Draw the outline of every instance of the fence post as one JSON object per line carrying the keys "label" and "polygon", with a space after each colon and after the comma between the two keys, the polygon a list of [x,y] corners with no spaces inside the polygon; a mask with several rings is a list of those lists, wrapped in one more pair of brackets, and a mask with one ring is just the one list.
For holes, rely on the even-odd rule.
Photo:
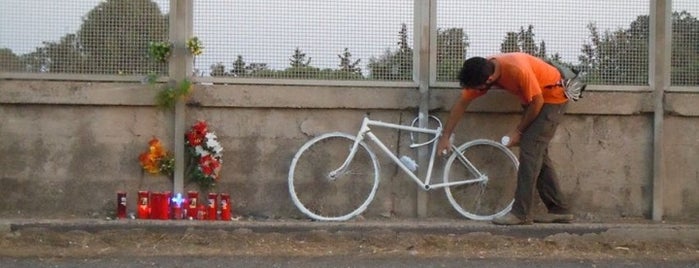
{"label": "fence post", "polygon": [[[420,95],[418,112],[419,116],[418,127],[427,127],[429,120],[429,105],[430,65],[430,46],[432,35],[432,26],[431,21],[434,17],[435,9],[435,0],[414,0],[414,37],[414,46],[417,51],[414,56],[414,73],[413,78],[417,82]],[[418,189],[416,201],[416,212],[418,218],[422,218],[427,217],[427,209],[428,197],[427,192],[422,189]],[[422,167],[419,172],[424,176],[426,175],[430,152],[428,147],[420,147],[417,152],[418,156],[418,165]]]}
{"label": "fence post", "polygon": [[655,221],[661,221],[664,213],[664,184],[666,180],[664,170],[665,168],[663,154],[663,128],[665,108],[664,107],[664,94],[671,84],[672,28],[672,0],[651,0],[650,5],[650,13],[649,76],[649,85],[653,88],[654,96],[654,121],[652,188],[652,219]]}
{"label": "fence post", "polygon": [[[169,29],[169,35],[170,41],[174,43],[173,53],[169,63],[169,76],[171,80],[180,82],[189,77],[192,73],[193,56],[188,53],[185,45],[188,38],[192,36],[193,14],[193,0],[170,0]],[[185,147],[184,143],[186,102],[182,99],[176,101],[174,116],[174,143],[175,163],[173,193],[183,193],[184,183]]]}

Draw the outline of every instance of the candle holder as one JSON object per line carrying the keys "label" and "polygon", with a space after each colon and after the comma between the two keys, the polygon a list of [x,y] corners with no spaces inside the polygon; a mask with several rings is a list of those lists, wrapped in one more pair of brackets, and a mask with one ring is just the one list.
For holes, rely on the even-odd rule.
{"label": "candle holder", "polygon": [[199,212],[198,192],[194,191],[189,191],[187,195],[187,210],[186,214],[187,218],[191,220],[193,219],[197,219]]}
{"label": "candle holder", "polygon": [[171,200],[172,212],[172,218],[176,220],[184,219],[183,218],[184,216],[183,211],[183,207],[185,202],[186,202],[181,193],[177,193],[175,196],[170,199]]}
{"label": "candle holder", "polygon": [[170,219],[170,206],[171,192],[167,191],[162,193],[161,194],[161,199],[159,204],[159,208],[160,212],[158,216],[158,219],[162,220],[166,220]]}
{"label": "candle holder", "polygon": [[231,219],[230,195],[228,194],[222,193],[220,199],[221,197],[220,204],[221,215],[220,219],[224,221],[230,221]]}
{"label": "candle holder", "polygon": [[150,216],[151,207],[150,206],[150,196],[149,198],[150,193],[147,191],[139,191],[138,194],[138,206],[137,210],[139,219],[148,219]]}
{"label": "candle holder", "polygon": [[150,214],[150,219],[157,219],[160,217],[161,211],[161,205],[162,193],[158,192],[152,192],[150,195],[150,202],[151,204],[150,209],[151,207]]}
{"label": "candle holder", "polygon": [[217,200],[218,195],[215,193],[209,193],[208,196],[208,202],[207,206],[206,219],[209,220],[216,220],[217,218]]}
{"label": "candle holder", "polygon": [[205,205],[203,204],[199,204],[197,207],[197,214],[196,219],[199,220],[203,220],[206,218],[207,210]]}
{"label": "candle holder", "polygon": [[117,195],[117,217],[118,219],[122,219],[126,218],[126,209],[127,211],[126,202],[126,193],[124,192],[118,192]]}

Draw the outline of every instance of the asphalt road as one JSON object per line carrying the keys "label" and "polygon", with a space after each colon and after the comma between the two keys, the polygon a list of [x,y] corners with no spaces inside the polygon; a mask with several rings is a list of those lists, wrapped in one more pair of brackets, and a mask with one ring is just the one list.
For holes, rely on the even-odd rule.
{"label": "asphalt road", "polygon": [[426,267],[525,267],[559,267],[563,268],[586,267],[699,267],[699,262],[686,260],[678,261],[666,261],[612,260],[561,260],[539,259],[475,259],[453,258],[423,258],[389,257],[375,258],[363,256],[304,257],[233,256],[219,257],[179,257],[175,256],[143,257],[125,257],[93,258],[50,258],[46,259],[30,258],[23,259],[11,258],[0,258],[0,267],[6,268],[45,267],[60,268],[64,267],[79,268],[107,267],[111,268],[132,267],[167,267],[171,268],[186,267],[205,267],[209,268],[222,267],[273,267],[277,268],[292,267],[314,268],[319,267],[383,267],[387,268]]}
{"label": "asphalt road", "polygon": [[225,222],[185,221],[144,221],[58,220],[45,221],[0,219],[0,264],[0,268],[13,267],[279,267],[556,267],[699,267],[699,224],[607,223],[546,224],[504,227],[468,221],[372,221],[337,223],[328,223],[304,221],[247,221]]}

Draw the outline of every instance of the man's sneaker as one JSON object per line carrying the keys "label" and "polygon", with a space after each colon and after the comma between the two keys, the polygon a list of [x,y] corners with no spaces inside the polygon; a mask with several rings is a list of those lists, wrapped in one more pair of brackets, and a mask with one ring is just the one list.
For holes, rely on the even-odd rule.
{"label": "man's sneaker", "polygon": [[547,214],[543,214],[534,216],[534,222],[539,223],[569,223],[573,221],[574,219],[574,215],[572,214],[563,214],[545,213]]}
{"label": "man's sneaker", "polygon": [[508,213],[504,215],[496,218],[492,220],[492,223],[498,225],[528,225],[532,223],[530,221],[526,221],[521,219],[515,215],[511,213]]}

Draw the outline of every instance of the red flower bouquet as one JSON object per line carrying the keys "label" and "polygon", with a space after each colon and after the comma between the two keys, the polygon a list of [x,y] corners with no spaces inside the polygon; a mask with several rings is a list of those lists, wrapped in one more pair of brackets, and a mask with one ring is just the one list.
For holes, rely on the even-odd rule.
{"label": "red flower bouquet", "polygon": [[186,152],[189,158],[186,177],[190,183],[196,183],[199,187],[201,192],[205,192],[214,187],[220,175],[220,171],[222,162],[222,153],[223,149],[217,139],[216,135],[208,130],[208,126],[206,121],[197,121],[185,135],[186,141],[185,140]]}

